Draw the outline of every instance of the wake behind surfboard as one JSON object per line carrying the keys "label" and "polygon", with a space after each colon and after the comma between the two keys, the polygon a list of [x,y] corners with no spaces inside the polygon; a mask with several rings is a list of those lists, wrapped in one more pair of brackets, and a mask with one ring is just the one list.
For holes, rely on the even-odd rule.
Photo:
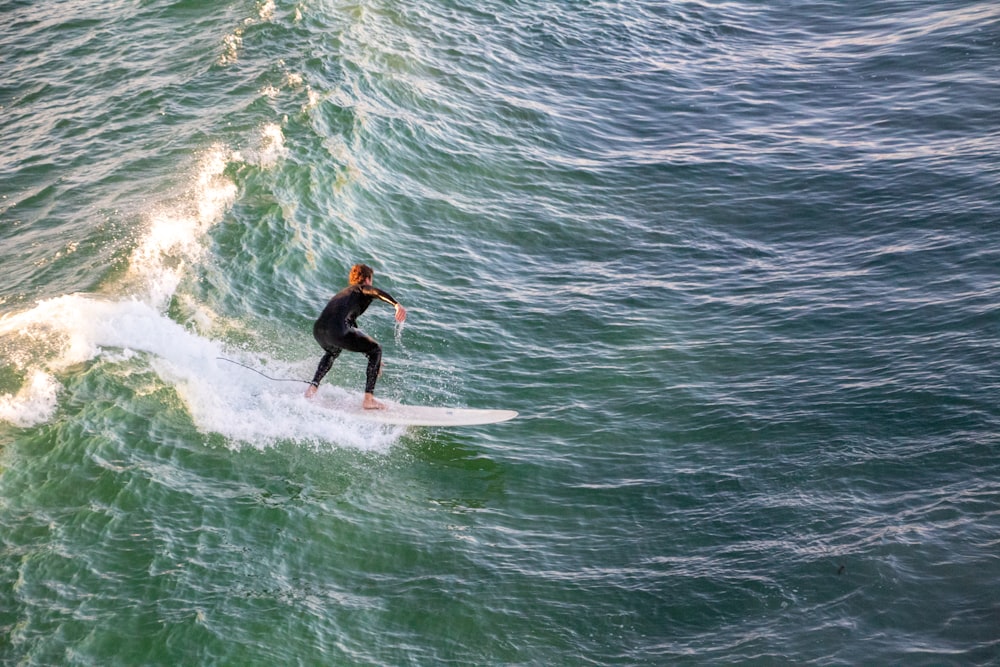
{"label": "wake behind surfboard", "polygon": [[407,405],[380,399],[387,408],[382,410],[367,410],[361,407],[361,400],[334,401],[326,398],[315,399],[322,407],[342,413],[349,414],[351,417],[373,422],[393,425],[449,427],[482,425],[502,422],[512,419],[518,415],[517,411],[509,410],[481,409],[429,406]]}

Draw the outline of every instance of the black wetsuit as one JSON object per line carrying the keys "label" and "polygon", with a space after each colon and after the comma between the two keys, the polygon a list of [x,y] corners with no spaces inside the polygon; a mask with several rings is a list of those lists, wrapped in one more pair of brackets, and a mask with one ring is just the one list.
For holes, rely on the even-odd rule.
{"label": "black wetsuit", "polygon": [[357,328],[356,319],[367,310],[373,299],[377,298],[395,306],[399,303],[389,294],[370,285],[355,284],[347,287],[331,298],[314,325],[313,332],[316,340],[326,353],[320,361],[311,384],[318,385],[330,369],[335,359],[345,350],[364,353],[368,358],[365,393],[373,393],[381,365],[381,347],[375,340]]}

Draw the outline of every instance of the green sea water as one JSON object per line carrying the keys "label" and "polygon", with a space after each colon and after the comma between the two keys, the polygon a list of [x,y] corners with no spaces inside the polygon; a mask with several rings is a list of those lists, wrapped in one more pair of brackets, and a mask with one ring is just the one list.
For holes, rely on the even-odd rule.
{"label": "green sea water", "polygon": [[[992,665],[1000,658],[1000,223],[999,8],[988,2],[433,1],[73,2],[0,0],[0,663],[14,665]],[[410,310],[402,326],[376,301],[359,323],[383,344],[386,366],[377,395],[401,402],[519,410],[514,422],[457,429],[389,427],[358,421],[301,395],[321,356],[311,324],[356,261],[374,266],[376,282]],[[324,398],[360,400],[365,358],[344,353],[320,389]]]}

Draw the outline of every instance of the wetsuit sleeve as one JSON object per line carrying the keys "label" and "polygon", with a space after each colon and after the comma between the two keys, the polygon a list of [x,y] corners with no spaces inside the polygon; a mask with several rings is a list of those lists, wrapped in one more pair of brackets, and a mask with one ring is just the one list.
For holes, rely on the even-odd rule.
{"label": "wetsuit sleeve", "polygon": [[365,295],[382,300],[394,306],[399,305],[399,302],[388,293],[376,287],[366,285],[362,287],[362,290]]}

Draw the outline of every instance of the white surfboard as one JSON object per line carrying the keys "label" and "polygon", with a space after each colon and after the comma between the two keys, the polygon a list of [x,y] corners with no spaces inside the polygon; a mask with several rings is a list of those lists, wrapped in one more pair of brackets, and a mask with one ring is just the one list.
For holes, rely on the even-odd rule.
{"label": "white surfboard", "polygon": [[367,410],[362,407],[360,398],[349,402],[334,402],[327,400],[322,401],[323,406],[339,412],[346,413],[352,417],[368,421],[393,425],[452,427],[491,424],[510,420],[519,415],[517,411],[509,410],[481,409],[429,406],[407,405],[379,399],[387,408],[383,410]]}

